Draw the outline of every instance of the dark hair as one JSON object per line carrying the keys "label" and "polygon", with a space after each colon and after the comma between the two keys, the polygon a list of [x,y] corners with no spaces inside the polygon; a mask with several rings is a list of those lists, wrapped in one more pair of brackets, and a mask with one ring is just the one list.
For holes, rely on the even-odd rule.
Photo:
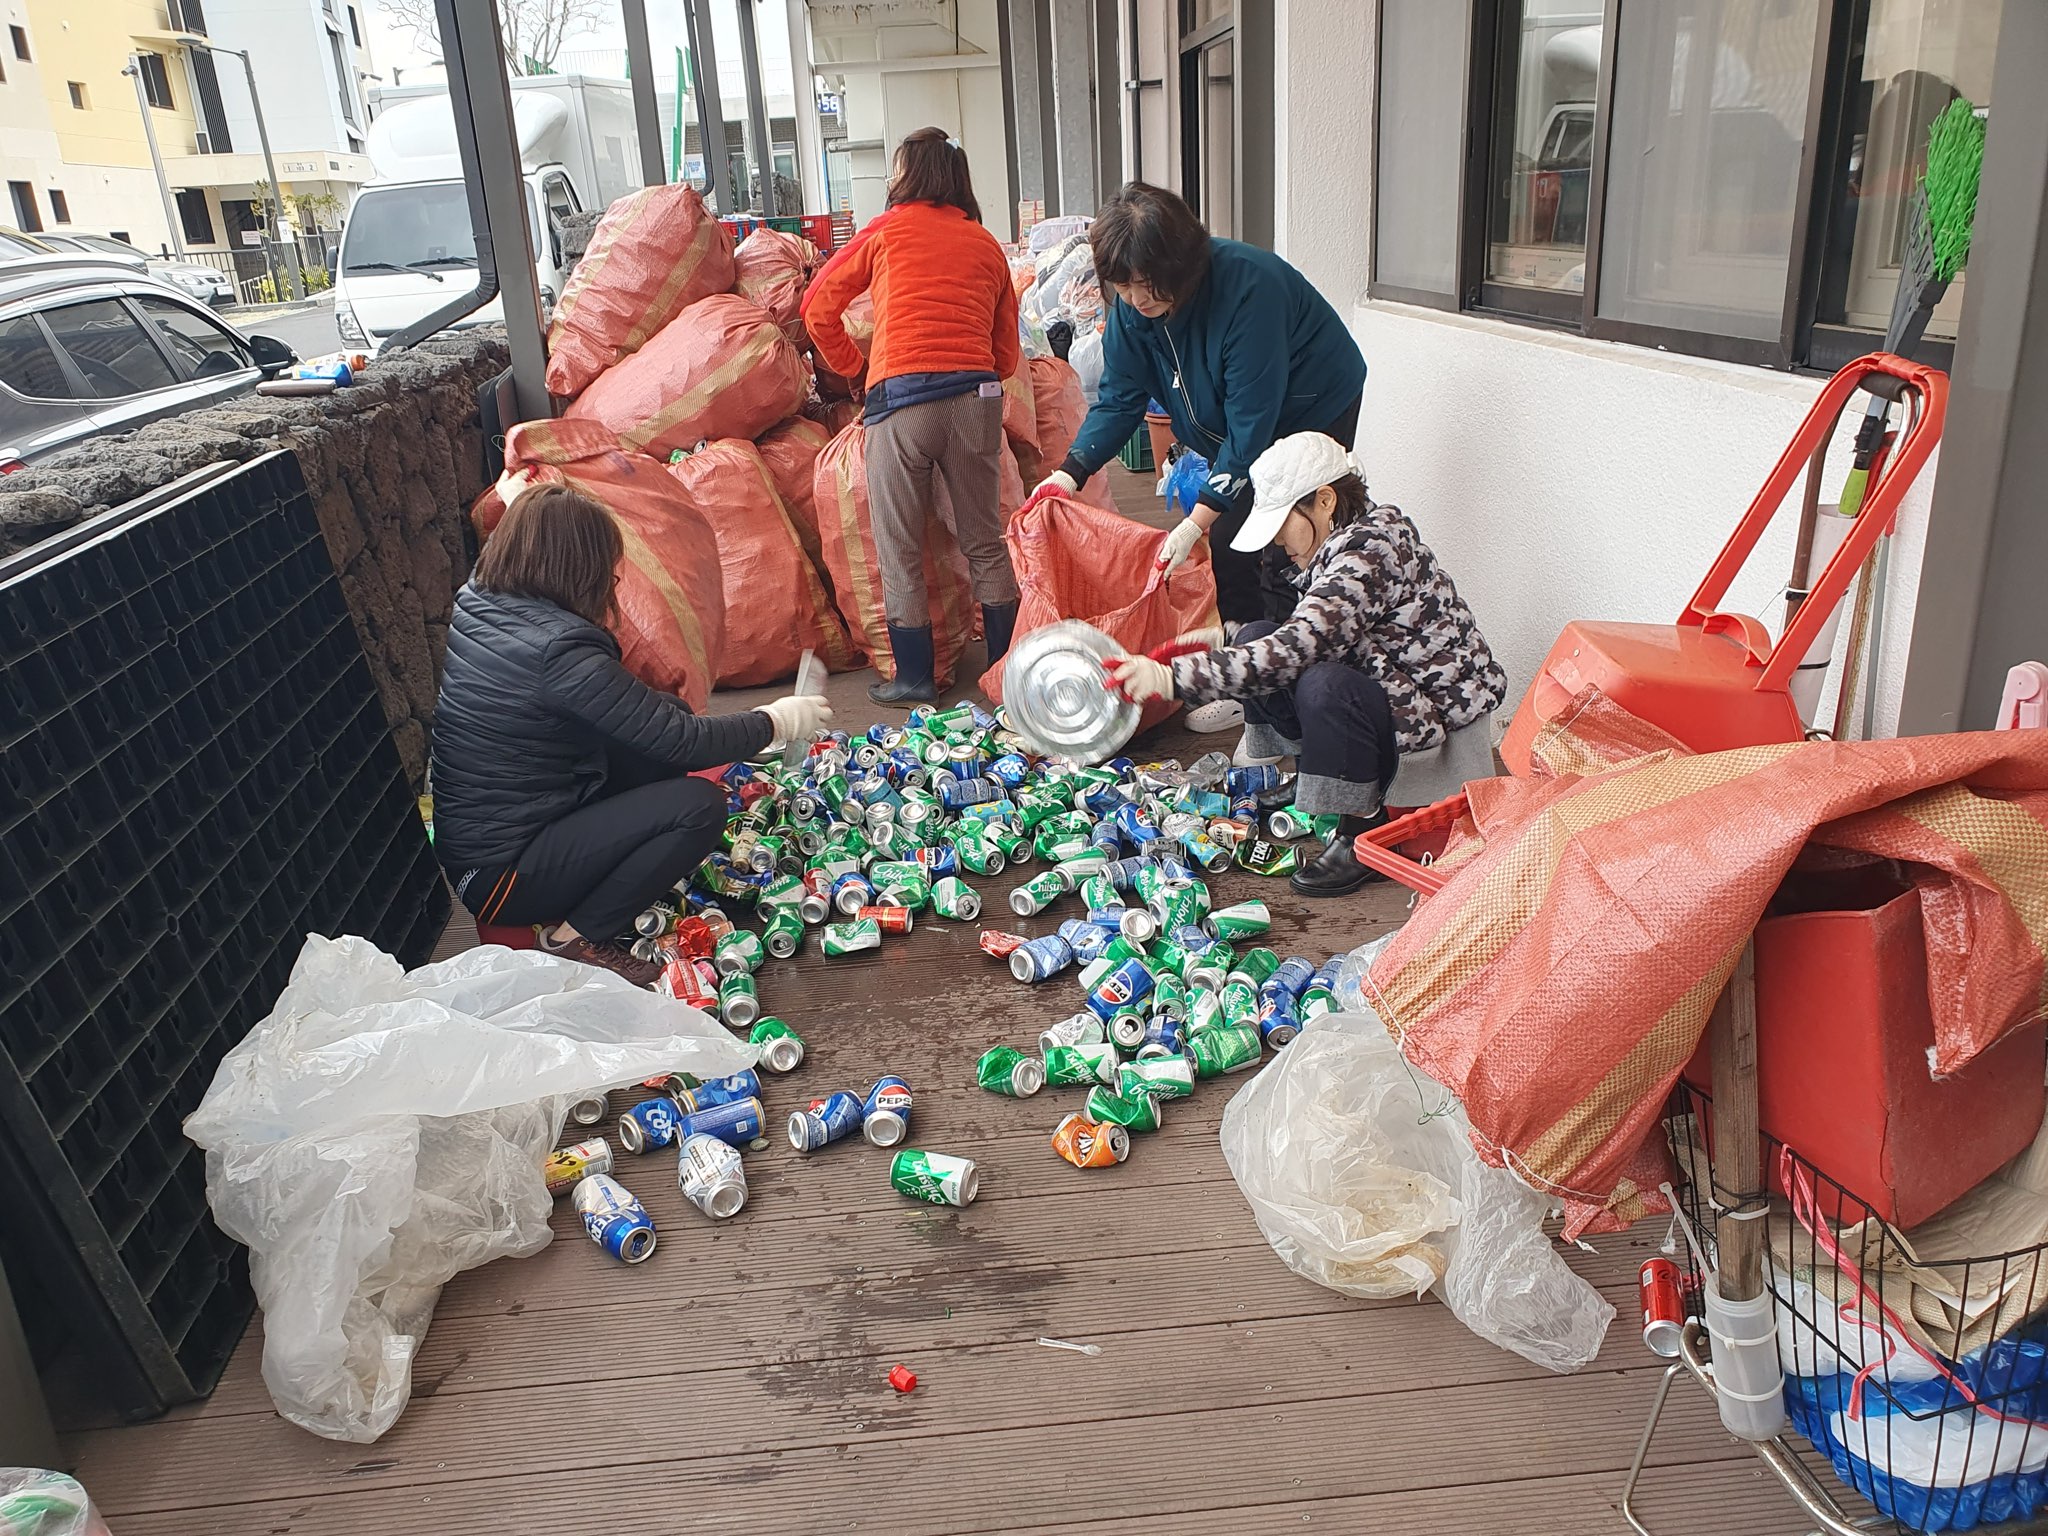
{"label": "dark hair", "polygon": [[[1332,515],[1331,526],[1333,531],[1350,526],[1362,520],[1374,506],[1365,482],[1356,472],[1345,475],[1329,484],[1329,488],[1335,493],[1337,503]],[[1295,508],[1307,516],[1317,493],[1312,492],[1296,501]]]}
{"label": "dark hair", "polygon": [[1171,191],[1134,180],[1120,188],[1099,211],[1090,229],[1090,242],[1097,274],[1102,281],[1118,285],[1144,283],[1160,298],[1176,304],[1192,295],[1207,275],[1210,259],[1210,236],[1187,203]]}
{"label": "dark hair", "polygon": [[942,127],[924,127],[907,135],[896,150],[885,202],[892,207],[905,202],[926,202],[958,208],[970,219],[980,223],[982,214],[973,190],[967,154]]}
{"label": "dark hair", "polygon": [[474,573],[474,584],[482,590],[541,599],[602,626],[612,614],[616,569],[623,555],[623,539],[610,513],[593,499],[561,485],[541,485],[517,497],[486,542]]}

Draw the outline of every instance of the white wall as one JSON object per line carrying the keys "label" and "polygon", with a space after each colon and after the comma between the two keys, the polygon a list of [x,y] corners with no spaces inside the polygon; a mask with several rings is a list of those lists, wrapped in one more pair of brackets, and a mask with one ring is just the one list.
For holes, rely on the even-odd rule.
{"label": "white wall", "polygon": [[[341,114],[328,33],[319,0],[209,0],[205,7],[209,36],[223,46],[249,52],[274,155],[314,149],[349,150],[346,126]],[[223,53],[214,60],[234,151],[255,154],[261,147],[241,59]],[[358,89],[355,102],[356,136],[363,137],[368,126],[367,103]],[[337,4],[344,58],[354,57],[345,11]]]}
{"label": "white wall", "polygon": [[1274,7],[1275,111],[1275,250],[1303,272],[1343,315],[1366,297],[1368,279],[1374,58],[1373,6],[1339,0],[1277,0]]}

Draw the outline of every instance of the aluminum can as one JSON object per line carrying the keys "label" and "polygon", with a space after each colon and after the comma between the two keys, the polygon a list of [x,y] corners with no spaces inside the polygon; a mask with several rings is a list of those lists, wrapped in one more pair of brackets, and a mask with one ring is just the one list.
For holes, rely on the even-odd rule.
{"label": "aluminum can", "polygon": [[1147,1026],[1145,1015],[1129,1009],[1113,1014],[1109,1020],[1107,1030],[1110,1041],[1122,1052],[1135,1052],[1144,1042]]}
{"label": "aluminum can", "polygon": [[1150,1002],[1150,1012],[1155,1018],[1162,1017],[1175,1020],[1185,1020],[1188,1014],[1190,991],[1182,979],[1171,971],[1155,971],[1155,986]]}
{"label": "aluminum can", "polygon": [[765,1108],[759,1098],[749,1098],[707,1108],[684,1116],[678,1127],[678,1135],[707,1134],[739,1147],[766,1145]]}
{"label": "aluminum can", "polygon": [[672,1095],[684,1114],[691,1114],[717,1105],[760,1097],[762,1084],[757,1074],[750,1069],[702,1083],[693,1088],[679,1089]]}
{"label": "aluminum can", "polygon": [[863,1109],[861,1100],[849,1092],[836,1091],[826,1096],[813,1100],[807,1109],[794,1112],[787,1119],[787,1133],[792,1146],[799,1152],[812,1153],[832,1143],[852,1136],[861,1126]]}
{"label": "aluminum can", "polygon": [[795,955],[802,943],[805,927],[800,913],[793,906],[778,906],[770,913],[762,932],[761,943],[768,954],[780,959],[786,959]]}
{"label": "aluminum can", "polygon": [[1201,899],[1194,884],[1177,884],[1162,889],[1148,903],[1148,907],[1162,931],[1171,934],[1182,928],[1198,924],[1201,916]]}
{"label": "aluminum can", "polygon": [[890,1181],[893,1188],[905,1196],[935,1205],[964,1206],[971,1203],[978,1193],[978,1169],[972,1160],[910,1149],[897,1152],[891,1163]]}
{"label": "aluminum can", "polygon": [[628,1153],[637,1155],[670,1145],[676,1140],[678,1126],[685,1112],[673,1099],[664,1096],[645,1100],[626,1110],[619,1118],[617,1130],[622,1148]]}
{"label": "aluminum can", "polygon": [[1040,1034],[1039,1043],[1041,1052],[1057,1047],[1066,1047],[1084,1044],[1101,1044],[1107,1041],[1106,1026],[1102,1020],[1091,1012],[1083,1011],[1050,1026]]}
{"label": "aluminum can", "polygon": [[990,957],[1007,960],[1028,941],[1024,936],[995,930],[983,930],[978,939],[978,947]]}
{"label": "aluminum can", "polygon": [[569,1109],[569,1121],[581,1126],[590,1126],[601,1122],[610,1112],[609,1093],[601,1092],[574,1102]]}
{"label": "aluminum can", "polygon": [[1010,752],[998,757],[988,765],[987,776],[1009,789],[1020,788],[1029,776],[1029,762],[1020,753]]}
{"label": "aluminum can", "polygon": [[1191,991],[1186,1026],[1189,1037],[1210,1029],[1226,1026],[1220,995],[1213,991],[1205,988]]}
{"label": "aluminum can", "polygon": [[1220,991],[1226,983],[1230,972],[1236,961],[1235,953],[1228,943],[1217,942],[1204,950],[1192,952],[1182,974],[1191,988]]}
{"label": "aluminum can", "polygon": [[[1113,880],[1107,875],[1106,870],[1090,874],[1081,882],[1078,892],[1092,916],[1098,912],[1120,912],[1127,907]],[[1109,921],[1115,927],[1116,919],[1113,915]]]}
{"label": "aluminum can", "polygon": [[1037,1093],[1045,1084],[1045,1070],[1041,1063],[1015,1048],[998,1046],[986,1051],[976,1066],[977,1084],[985,1090],[1011,1097],[1028,1097]]}
{"label": "aluminum can", "polygon": [[1262,988],[1265,982],[1278,973],[1281,966],[1280,957],[1271,948],[1255,947],[1243,952],[1230,970],[1227,981],[1244,981],[1256,991]]}
{"label": "aluminum can", "polygon": [[1671,1258],[1654,1255],[1640,1266],[1639,1275],[1643,1341],[1653,1354],[1666,1359],[1676,1358],[1680,1351],[1679,1342],[1685,1318],[1685,1311],[1679,1267]]}
{"label": "aluminum can", "polygon": [[708,959],[713,953],[718,936],[710,922],[702,914],[693,914],[679,919],[674,928],[674,940],[677,952],[691,959]]}
{"label": "aluminum can", "polygon": [[571,1190],[584,1178],[596,1174],[609,1174],[613,1167],[613,1156],[609,1143],[601,1136],[558,1149],[550,1154],[543,1164],[544,1181],[549,1194],[557,1198]]}
{"label": "aluminum can", "polygon": [[763,887],[756,902],[760,908],[795,908],[803,895],[803,885],[799,875],[788,874],[778,876]]}
{"label": "aluminum can", "polygon": [[665,965],[657,988],[665,995],[695,1007],[706,1009],[716,1004],[716,984],[700,970],[697,961],[680,956]]}
{"label": "aluminum can", "polygon": [[719,985],[718,1000],[721,1017],[729,1027],[748,1028],[760,1015],[757,984],[751,974],[742,972],[726,976]]}
{"label": "aluminum can", "polygon": [[1116,936],[1116,931],[1085,919],[1070,919],[1061,923],[1057,934],[1070,945],[1078,961],[1088,965],[1103,957],[1109,944]]}
{"label": "aluminum can", "polygon": [[1079,1113],[1070,1113],[1058,1123],[1051,1137],[1051,1144],[1061,1157],[1080,1168],[1108,1167],[1121,1163],[1129,1156],[1131,1140],[1129,1131],[1121,1125],[1098,1123]]}
{"label": "aluminum can", "polygon": [[832,911],[832,879],[823,869],[811,869],[802,876],[804,892],[799,901],[799,915],[808,926],[823,923]]}
{"label": "aluminum can", "polygon": [[683,1195],[706,1214],[719,1220],[734,1216],[747,1202],[747,1185],[743,1159],[738,1149],[719,1139],[700,1133],[685,1137],[679,1149],[678,1184]]}
{"label": "aluminum can", "polygon": [[1067,968],[1075,960],[1074,952],[1066,940],[1055,934],[1027,941],[1016,948],[1009,958],[1012,974],[1019,981],[1030,983],[1043,982]]}
{"label": "aluminum can", "polygon": [[879,949],[881,945],[881,928],[871,920],[829,924],[823,929],[820,946],[826,958],[841,957],[861,951]]}
{"label": "aluminum can", "polygon": [[1181,848],[1195,865],[1206,872],[1214,873],[1227,869],[1231,858],[1231,850],[1213,839],[1205,827],[1199,826],[1182,834],[1179,840]]}
{"label": "aluminum can", "polygon": [[1257,992],[1247,983],[1239,978],[1226,983],[1219,994],[1226,1023],[1233,1025],[1255,1023],[1259,1015],[1260,1003]]}
{"label": "aluminum can", "polygon": [[1114,1046],[1105,1041],[1101,1043],[1085,1043],[1047,1048],[1044,1053],[1045,1082],[1054,1086],[1074,1086],[1113,1083],[1119,1059]]}
{"label": "aluminum can", "polygon": [[1058,870],[1046,870],[1012,891],[1009,897],[1010,909],[1019,917],[1037,914],[1068,893],[1069,887]]}
{"label": "aluminum can", "polygon": [[1255,1017],[1256,1025],[1264,1045],[1277,1049],[1291,1042],[1300,1033],[1300,1023],[1290,999],[1277,995],[1263,1001]]}
{"label": "aluminum can", "polygon": [[928,846],[919,846],[914,856],[915,862],[936,882],[946,877],[957,876],[961,867],[957,851],[948,845],[940,844]]}
{"label": "aluminum can", "polygon": [[859,909],[854,918],[859,922],[874,922],[882,933],[909,934],[914,928],[914,914],[908,906],[867,906]]}
{"label": "aluminum can", "polygon": [[1188,1054],[1193,1059],[1198,1077],[1205,1079],[1257,1066],[1261,1058],[1261,1044],[1258,1030],[1248,1026],[1223,1026],[1197,1032],[1188,1038]]}
{"label": "aluminum can", "polygon": [[1208,931],[1220,940],[1233,941],[1263,934],[1271,929],[1271,915],[1264,901],[1253,900],[1237,904],[1212,913],[1207,922]]}
{"label": "aluminum can", "polygon": [[1090,1089],[1082,1111],[1090,1120],[1120,1125],[1133,1132],[1147,1132],[1159,1130],[1162,1122],[1159,1098],[1148,1091],[1128,1098],[1109,1086],[1099,1085]]}
{"label": "aluminum can", "polygon": [[845,917],[851,918],[863,907],[873,903],[875,892],[872,883],[858,872],[849,872],[838,877],[833,883],[832,900],[834,908]]}
{"label": "aluminum can", "polygon": [[1124,1064],[1118,1072],[1118,1092],[1128,1099],[1147,1092],[1163,1099],[1185,1098],[1193,1095],[1196,1078],[1193,1063],[1183,1056],[1174,1055],[1146,1059]]}
{"label": "aluminum can", "polygon": [[1137,1049],[1140,1059],[1151,1059],[1163,1055],[1178,1055],[1183,1052],[1187,1035],[1186,1027],[1179,1019],[1155,1014],[1146,1024],[1144,1036]]}
{"label": "aluminum can", "polygon": [[953,845],[960,865],[971,873],[987,876],[1001,875],[1008,865],[1008,860],[1002,850],[995,846],[979,828],[963,827],[954,834]]}
{"label": "aluminum can", "polygon": [[1087,1006],[1098,1015],[1107,1019],[1116,1013],[1143,1002],[1153,990],[1154,978],[1145,964],[1135,958],[1121,962],[1100,980],[1087,998]]}
{"label": "aluminum can", "polygon": [[1148,944],[1159,934],[1158,920],[1147,908],[1130,908],[1126,907],[1119,915],[1118,923],[1119,931],[1134,943],[1141,945]]}
{"label": "aluminum can", "polygon": [[749,1035],[749,1043],[761,1048],[761,1063],[774,1073],[787,1073],[801,1063],[805,1053],[804,1042],[791,1026],[779,1018],[767,1017],[756,1022]]}
{"label": "aluminum can", "polygon": [[899,1076],[883,1076],[872,1085],[864,1097],[862,1107],[862,1127],[867,1141],[878,1147],[892,1147],[904,1138],[912,1109],[913,1095],[907,1082]]}
{"label": "aluminum can", "polygon": [[1293,956],[1284,960],[1260,986],[1261,995],[1282,995],[1298,1001],[1315,977],[1316,970],[1312,963],[1303,957]]}
{"label": "aluminum can", "polygon": [[956,814],[968,806],[988,803],[1005,797],[1005,786],[995,781],[979,777],[963,779],[948,774],[937,777],[935,786],[940,802],[947,810]]}
{"label": "aluminum can", "polygon": [[958,877],[946,876],[937,880],[933,887],[931,899],[934,910],[942,917],[955,921],[970,922],[980,918],[982,907],[980,895]]}
{"label": "aluminum can", "polygon": [[758,969],[766,957],[766,950],[761,938],[751,932],[735,931],[720,939],[714,949],[714,964],[721,973],[728,976],[740,973],[751,974]]}
{"label": "aluminum can", "polygon": [[652,1254],[656,1245],[656,1230],[640,1201],[608,1174],[591,1174],[574,1186],[572,1200],[584,1223],[587,1234],[608,1254],[630,1265],[642,1262]]}
{"label": "aluminum can", "polygon": [[1264,794],[1279,788],[1285,776],[1277,764],[1262,764],[1234,767],[1230,771],[1226,780],[1229,793],[1233,796]]}
{"label": "aluminum can", "polygon": [[658,937],[670,931],[676,924],[680,911],[679,904],[669,898],[658,901],[637,917],[634,924],[635,931],[639,936],[649,938]]}

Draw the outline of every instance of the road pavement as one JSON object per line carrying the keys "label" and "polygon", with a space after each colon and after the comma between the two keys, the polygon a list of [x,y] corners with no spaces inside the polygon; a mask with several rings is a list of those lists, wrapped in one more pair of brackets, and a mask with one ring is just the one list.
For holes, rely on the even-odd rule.
{"label": "road pavement", "polygon": [[303,359],[340,350],[343,345],[335,324],[333,296],[320,295],[312,308],[287,312],[255,313],[247,318],[238,310],[227,310],[222,317],[244,334],[264,334],[285,342]]}

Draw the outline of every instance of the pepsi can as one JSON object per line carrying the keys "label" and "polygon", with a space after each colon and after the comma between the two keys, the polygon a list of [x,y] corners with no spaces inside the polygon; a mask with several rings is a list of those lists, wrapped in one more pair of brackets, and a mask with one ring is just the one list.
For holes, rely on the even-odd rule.
{"label": "pepsi can", "polygon": [[1161,836],[1159,828],[1141,806],[1125,803],[1117,808],[1114,819],[1117,830],[1125,842],[1136,848],[1141,849]]}
{"label": "pepsi can", "polygon": [[677,1136],[684,1137],[697,1134],[709,1135],[735,1146],[765,1146],[765,1110],[760,1098],[751,1097],[695,1111],[684,1116],[677,1126]]}
{"label": "pepsi can", "polygon": [[833,883],[831,899],[833,907],[843,915],[852,918],[862,907],[874,904],[875,891],[873,885],[859,872],[849,872],[839,876]]}
{"label": "pepsi can", "polygon": [[761,1084],[758,1075],[750,1068],[727,1077],[711,1080],[677,1094],[676,1099],[686,1114],[720,1105],[761,1096]]}
{"label": "pepsi can", "polygon": [[1030,940],[1014,949],[1009,957],[1012,974],[1019,981],[1035,984],[1046,980],[1064,970],[1074,962],[1075,954],[1067,940],[1055,934]]}
{"label": "pepsi can", "polygon": [[608,1174],[591,1174],[579,1182],[572,1193],[573,1204],[583,1220],[587,1234],[609,1255],[631,1265],[649,1258],[656,1245],[656,1230],[640,1201]]}
{"label": "pepsi can", "polygon": [[832,1143],[849,1137],[862,1126],[863,1102],[849,1092],[836,1091],[823,1098],[814,1100],[808,1108],[791,1114],[787,1123],[788,1138],[796,1151],[807,1153],[814,1152]]}
{"label": "pepsi can", "polygon": [[959,874],[960,864],[957,852],[950,845],[940,844],[933,846],[920,846],[914,853],[913,858],[934,880]]}
{"label": "pepsi can", "polygon": [[667,1097],[657,1097],[634,1105],[620,1116],[618,1124],[619,1141],[626,1152],[638,1155],[671,1145],[677,1137],[677,1128],[684,1112],[675,1101]]}
{"label": "pepsi can", "polygon": [[1124,961],[1101,978],[1087,999],[1087,1006],[1099,1016],[1105,1019],[1144,1000],[1152,992],[1154,981],[1149,969],[1135,958]]}
{"label": "pepsi can", "polygon": [[1272,1048],[1284,1046],[1297,1036],[1300,1030],[1300,1023],[1291,1000],[1283,996],[1275,996],[1266,1000],[1257,1012],[1256,1023],[1260,1037],[1265,1045]]}
{"label": "pepsi can", "polygon": [[907,1132],[907,1123],[912,1107],[912,1095],[909,1085],[900,1076],[882,1076],[869,1088],[862,1105],[862,1127],[867,1140],[877,1147],[891,1147],[901,1141]]}

